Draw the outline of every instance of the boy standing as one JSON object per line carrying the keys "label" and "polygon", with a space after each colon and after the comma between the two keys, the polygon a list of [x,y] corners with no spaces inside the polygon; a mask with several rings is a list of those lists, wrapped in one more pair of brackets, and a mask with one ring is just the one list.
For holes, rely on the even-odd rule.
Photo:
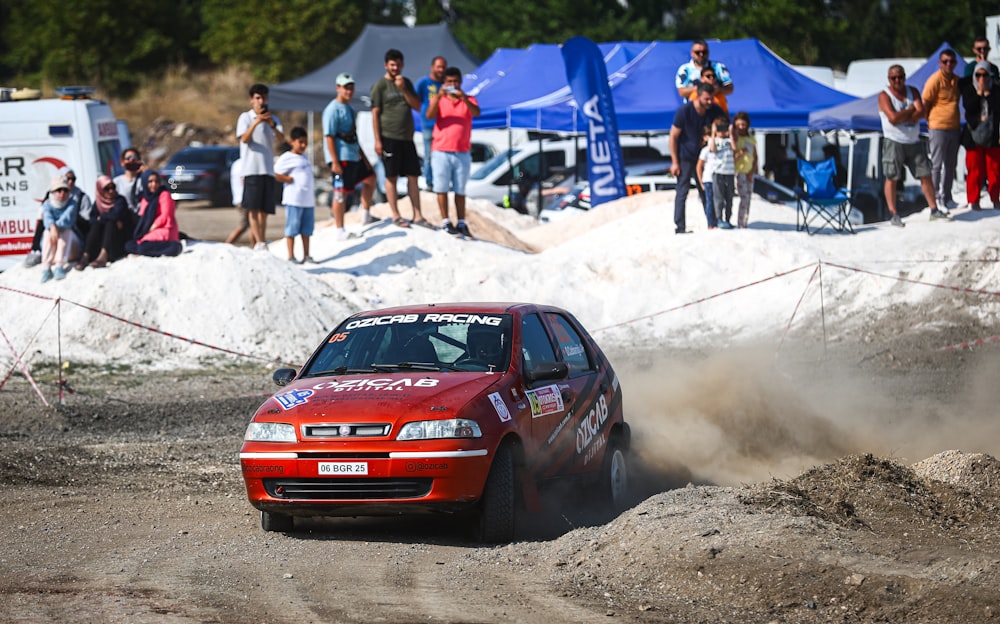
{"label": "boy standing", "polygon": [[712,126],[713,130],[709,146],[716,156],[716,166],[714,171],[713,188],[713,197],[715,214],[720,229],[732,229],[732,208],[735,186],[735,176],[734,151],[729,131],[729,123],[727,118],[721,118],[716,120]]}
{"label": "boy standing", "polygon": [[308,134],[304,128],[296,127],[291,130],[290,139],[291,150],[283,154],[274,165],[276,180],[284,184],[282,199],[286,212],[285,235],[289,261],[295,263],[294,246],[295,236],[301,236],[303,251],[302,263],[315,263],[310,254],[310,241],[315,225],[314,177],[311,166],[305,154],[308,147]]}

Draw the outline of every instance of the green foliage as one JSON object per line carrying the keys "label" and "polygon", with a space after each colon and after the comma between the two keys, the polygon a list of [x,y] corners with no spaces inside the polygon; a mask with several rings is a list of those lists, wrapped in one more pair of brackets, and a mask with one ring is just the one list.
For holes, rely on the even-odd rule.
{"label": "green foliage", "polygon": [[632,12],[616,0],[594,0],[588,3],[575,0],[553,0],[543,3],[515,0],[496,2],[492,0],[458,0],[450,2],[452,32],[472,54],[485,59],[498,47],[526,47],[534,43],[561,43],[574,36],[585,36],[597,41],[662,39],[670,35],[662,26]]}
{"label": "green foliage", "polygon": [[216,64],[241,64],[249,66],[257,79],[266,82],[276,82],[293,78],[318,67],[345,50],[361,32],[364,24],[357,3],[350,0],[329,0],[323,3],[312,0],[286,0],[282,2],[267,0],[207,0],[202,4],[201,15],[204,31],[199,43],[201,50]]}
{"label": "green foliage", "polygon": [[973,38],[983,32],[985,15],[1000,14],[1000,0],[953,0],[945,4],[931,0],[619,0],[502,0],[287,0],[280,2],[257,0],[157,0],[130,7],[106,0],[3,0],[0,4],[0,82],[16,78],[35,84],[93,83],[113,95],[126,95],[146,77],[160,75],[169,65],[232,64],[249,67],[258,81],[279,82],[313,70],[347,49],[367,23],[398,24],[413,17],[420,24],[448,22],[454,34],[474,56],[485,59],[498,47],[525,47],[534,43],[560,43],[579,34],[597,41],[710,38],[727,39],[756,37],[791,63],[827,65],[843,69],[853,59],[899,56],[927,56],[943,41],[949,41],[961,54],[969,55]]}
{"label": "green foliage", "polygon": [[49,0],[9,0],[5,9],[9,12],[3,27],[3,64],[13,75],[60,84],[81,83],[100,85],[113,94],[126,94],[138,85],[144,74],[161,70],[167,63],[187,61],[194,33],[198,30],[191,1],[143,5],[142,10],[124,11],[120,4],[109,0],[68,0],[64,2]]}

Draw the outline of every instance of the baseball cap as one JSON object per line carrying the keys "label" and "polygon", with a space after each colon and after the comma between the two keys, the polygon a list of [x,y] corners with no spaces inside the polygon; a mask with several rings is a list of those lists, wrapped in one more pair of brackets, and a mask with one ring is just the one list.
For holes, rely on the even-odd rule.
{"label": "baseball cap", "polygon": [[353,84],[356,82],[353,78],[349,73],[343,72],[338,75],[336,79],[336,86],[344,86],[349,84]]}
{"label": "baseball cap", "polygon": [[54,192],[60,189],[68,189],[69,185],[64,175],[56,175],[52,180],[50,186],[50,192]]}

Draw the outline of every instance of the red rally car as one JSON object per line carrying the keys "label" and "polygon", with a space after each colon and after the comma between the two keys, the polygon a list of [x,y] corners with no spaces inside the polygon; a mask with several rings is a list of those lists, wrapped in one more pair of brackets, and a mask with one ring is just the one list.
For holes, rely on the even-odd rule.
{"label": "red rally car", "polygon": [[455,303],[409,306],[365,312],[351,316],[330,333],[298,372],[293,369],[276,370],[273,380],[283,388],[259,407],[247,429],[239,456],[249,502],[260,511],[264,531],[293,531],[295,516],[367,516],[433,512],[471,513],[480,541],[503,542],[513,540],[516,512],[539,510],[539,488],[552,480],[574,478],[616,509],[624,504],[628,482],[626,459],[631,433],[623,418],[622,395],[617,376],[599,347],[571,314],[556,307],[523,303]]}

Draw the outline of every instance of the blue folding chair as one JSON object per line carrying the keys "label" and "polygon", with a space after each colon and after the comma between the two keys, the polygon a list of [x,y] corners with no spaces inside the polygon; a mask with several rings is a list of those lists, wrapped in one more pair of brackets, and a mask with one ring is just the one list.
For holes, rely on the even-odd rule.
{"label": "blue folding chair", "polygon": [[836,231],[854,233],[853,227],[849,219],[849,213],[852,205],[849,190],[835,187],[836,163],[833,157],[823,161],[815,162],[798,159],[798,172],[804,188],[797,189],[797,230],[812,234],[826,226],[830,227]]}

